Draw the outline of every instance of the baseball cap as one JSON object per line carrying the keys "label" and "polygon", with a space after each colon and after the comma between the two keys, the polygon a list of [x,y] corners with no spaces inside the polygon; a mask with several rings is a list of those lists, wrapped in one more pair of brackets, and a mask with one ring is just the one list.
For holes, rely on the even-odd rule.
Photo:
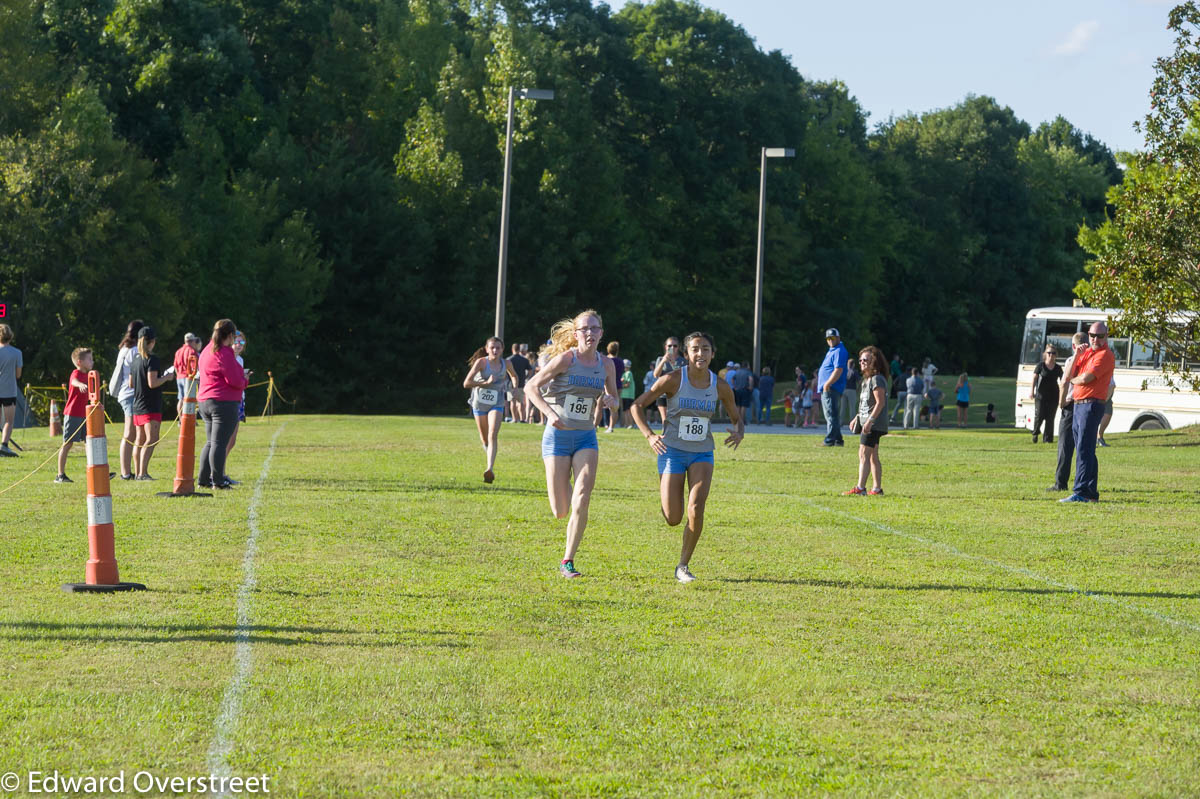
{"label": "baseball cap", "polygon": [[623,359],[624,366],[629,367],[633,364],[632,363],[630,359]]}
{"label": "baseball cap", "polygon": [[836,328],[830,328],[825,331],[825,337],[827,338],[834,337],[841,338],[839,330]]}
{"label": "baseball cap", "polygon": [[735,362],[731,361],[727,361],[726,367],[732,367],[736,366]]}
{"label": "baseball cap", "polygon": [[148,325],[144,325],[140,330],[138,334],[138,339],[144,338],[152,340],[156,339],[155,329]]}

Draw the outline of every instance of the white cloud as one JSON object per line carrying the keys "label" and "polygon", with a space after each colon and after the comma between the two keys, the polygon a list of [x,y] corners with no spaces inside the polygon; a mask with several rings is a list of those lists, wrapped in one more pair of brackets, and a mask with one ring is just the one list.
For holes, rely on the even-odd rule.
{"label": "white cloud", "polygon": [[1062,42],[1054,48],[1055,55],[1075,55],[1083,52],[1089,42],[1100,28],[1100,23],[1095,20],[1087,20],[1076,25]]}

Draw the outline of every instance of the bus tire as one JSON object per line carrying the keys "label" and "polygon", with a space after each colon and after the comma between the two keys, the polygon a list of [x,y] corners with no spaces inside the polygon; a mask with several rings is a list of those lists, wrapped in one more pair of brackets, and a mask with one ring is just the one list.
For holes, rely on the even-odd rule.
{"label": "bus tire", "polygon": [[1136,420],[1132,429],[1142,431],[1148,431],[1170,429],[1169,425],[1165,420],[1158,416],[1154,415],[1146,415]]}

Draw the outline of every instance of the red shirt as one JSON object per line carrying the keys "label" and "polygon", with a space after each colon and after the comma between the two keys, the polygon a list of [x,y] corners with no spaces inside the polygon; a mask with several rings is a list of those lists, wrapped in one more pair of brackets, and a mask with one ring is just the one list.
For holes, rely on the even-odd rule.
{"label": "red shirt", "polygon": [[188,375],[188,370],[187,365],[188,361],[195,353],[194,349],[186,343],[175,352],[173,363],[175,370],[177,379],[185,379]]}
{"label": "red shirt", "polygon": [[1074,369],[1076,377],[1089,372],[1095,375],[1095,379],[1091,383],[1074,385],[1073,396],[1074,401],[1087,400],[1098,400],[1103,401],[1107,399],[1115,365],[1115,361],[1112,351],[1105,346],[1100,348],[1088,348],[1079,353]]}
{"label": "red shirt", "polygon": [[247,384],[244,368],[237,362],[232,346],[221,347],[219,352],[214,352],[211,343],[204,348],[199,359],[199,385],[198,400],[240,401]]}
{"label": "red shirt", "polygon": [[87,403],[88,397],[87,392],[79,389],[72,382],[77,380],[87,386],[88,380],[88,374],[78,369],[74,369],[69,379],[67,399],[63,414],[67,416],[79,418],[87,418]]}

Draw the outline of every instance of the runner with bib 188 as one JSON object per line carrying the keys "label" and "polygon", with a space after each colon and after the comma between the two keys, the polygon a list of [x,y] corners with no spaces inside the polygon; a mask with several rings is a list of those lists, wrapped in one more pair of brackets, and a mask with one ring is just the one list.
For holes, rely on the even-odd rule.
{"label": "runner with bib 188", "polygon": [[[712,336],[697,331],[684,338],[686,363],[683,368],[661,376],[649,390],[635,400],[631,410],[635,422],[658,457],[661,508],[668,525],[675,526],[684,520],[685,510],[684,476],[690,489],[686,503],[686,517],[679,563],[675,570],[675,578],[682,584],[696,579],[689,569],[689,562],[702,531],[705,506],[713,476],[715,443],[710,429],[711,419],[720,400],[731,420],[731,429],[724,445],[737,449],[744,436],[744,421],[740,416],[731,387],[708,368],[716,352]],[[667,399],[664,432],[661,436],[653,432],[646,422],[645,410],[663,395]]]}
{"label": "runner with bib 188", "polygon": [[568,579],[581,576],[573,562],[586,526],[591,493],[594,486],[598,461],[598,444],[595,431],[600,408],[618,409],[617,378],[612,359],[600,355],[597,349],[603,334],[602,320],[595,311],[589,310],[554,324],[549,340],[540,353],[548,358],[546,366],[526,383],[526,394],[547,419],[542,441],[542,451],[551,510],[558,520],[569,516],[565,551],[559,572]]}

